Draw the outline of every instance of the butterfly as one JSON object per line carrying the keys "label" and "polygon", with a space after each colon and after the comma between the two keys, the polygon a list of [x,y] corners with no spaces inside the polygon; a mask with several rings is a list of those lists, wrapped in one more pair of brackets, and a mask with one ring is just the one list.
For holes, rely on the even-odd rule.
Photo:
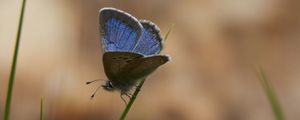
{"label": "butterfly", "polygon": [[119,10],[115,8],[110,8],[106,8],[102,8],[99,12],[99,17],[101,40],[103,51],[103,65],[105,73],[108,79],[101,87],[108,91],[113,91],[117,90],[120,91],[122,100],[123,95],[129,96],[129,91],[136,85],[138,81],[144,79],[159,67],[169,61],[170,61],[170,57],[166,55],[159,55],[163,45],[163,40],[160,34],[160,31],[157,25],[150,21],[146,20],[139,20],[127,13],[123,11]]}

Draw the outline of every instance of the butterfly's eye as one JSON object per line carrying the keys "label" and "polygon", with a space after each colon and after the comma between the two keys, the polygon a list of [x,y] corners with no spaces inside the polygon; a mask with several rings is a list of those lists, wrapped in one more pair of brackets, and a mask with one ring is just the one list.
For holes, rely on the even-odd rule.
{"label": "butterfly's eye", "polygon": [[111,81],[109,80],[107,81],[106,81],[104,85],[101,85],[105,90],[110,91],[114,90],[114,87]]}
{"label": "butterfly's eye", "polygon": [[108,87],[113,88],[113,85],[111,81],[108,83]]}

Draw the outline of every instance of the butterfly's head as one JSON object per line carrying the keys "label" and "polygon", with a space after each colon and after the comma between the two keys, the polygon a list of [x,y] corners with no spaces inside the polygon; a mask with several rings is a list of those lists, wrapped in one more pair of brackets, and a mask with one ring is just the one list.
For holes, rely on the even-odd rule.
{"label": "butterfly's head", "polygon": [[115,90],[115,89],[111,81],[109,80],[105,81],[105,84],[101,85],[103,88],[104,89],[108,91],[112,91]]}

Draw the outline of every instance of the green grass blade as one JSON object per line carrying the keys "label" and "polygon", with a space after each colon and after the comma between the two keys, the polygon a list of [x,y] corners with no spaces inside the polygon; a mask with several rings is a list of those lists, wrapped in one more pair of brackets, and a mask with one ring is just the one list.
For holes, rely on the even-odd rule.
{"label": "green grass blade", "polygon": [[[144,83],[146,79],[146,78],[142,80],[138,85],[134,92],[134,93],[131,98],[124,110],[119,119],[120,120],[125,120],[126,117],[129,111],[137,96]],[[166,35],[164,41],[165,39],[165,42],[168,37],[171,31],[171,28],[172,30],[174,25],[172,25],[172,26],[168,31]]]}
{"label": "green grass blade", "polygon": [[168,39],[169,35],[171,32],[174,26],[174,25],[173,23],[167,32],[164,38],[165,41]]}
{"label": "green grass blade", "polygon": [[268,80],[262,68],[260,68],[258,73],[260,78],[261,83],[264,89],[270,103],[275,117],[276,119],[277,120],[284,120],[284,114],[277,97],[274,91],[274,90]]}
{"label": "green grass blade", "polygon": [[23,20],[24,15],[25,7],[26,0],[23,0],[22,5],[21,12],[19,20],[18,30],[16,40],[14,52],[12,64],[11,69],[9,80],[7,94],[5,107],[4,114],[4,120],[9,120],[10,110],[12,98],[13,89],[15,76],[16,68],[17,64],[17,60],[19,47],[21,32],[22,28]]}
{"label": "green grass blade", "polygon": [[167,32],[164,38],[162,49],[163,50],[165,45],[164,45],[170,34],[174,26],[174,25],[173,23]]}
{"label": "green grass blade", "polygon": [[129,112],[129,111],[137,96],[139,92],[145,81],[145,79],[143,79],[139,84],[136,89],[129,102],[128,103],[121,116],[119,119],[120,120],[125,120],[126,117],[128,112]]}
{"label": "green grass blade", "polygon": [[43,112],[44,114],[43,108],[44,110],[44,104],[43,106],[44,102],[42,97],[41,99],[40,106],[40,120],[45,120],[43,119],[44,115]]}

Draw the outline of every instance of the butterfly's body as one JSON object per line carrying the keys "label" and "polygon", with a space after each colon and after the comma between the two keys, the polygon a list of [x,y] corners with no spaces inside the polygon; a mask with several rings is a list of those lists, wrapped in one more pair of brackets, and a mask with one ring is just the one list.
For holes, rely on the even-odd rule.
{"label": "butterfly's body", "polygon": [[102,45],[104,53],[103,56],[103,62],[104,70],[108,79],[102,87],[106,90],[110,91],[117,90],[121,90],[121,95],[125,94],[126,95],[131,88],[136,85],[137,81],[143,79],[163,64],[169,61],[169,57],[165,55],[158,55],[162,48],[162,39],[159,33],[158,27],[153,23],[149,21],[145,20],[138,20],[129,14],[117,9],[113,8],[104,8],[100,10],[100,32],[102,36]]}

